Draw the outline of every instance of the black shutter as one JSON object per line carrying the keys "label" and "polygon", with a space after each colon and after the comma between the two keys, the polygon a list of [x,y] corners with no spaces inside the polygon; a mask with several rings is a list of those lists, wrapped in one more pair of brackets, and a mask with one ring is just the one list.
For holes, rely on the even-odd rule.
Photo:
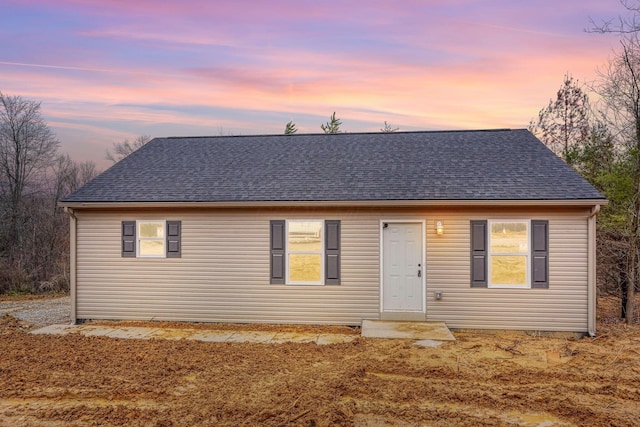
{"label": "black shutter", "polygon": [[167,221],[166,226],[166,257],[171,258],[181,258],[181,221]]}
{"label": "black shutter", "polygon": [[487,220],[471,220],[471,287],[487,287],[487,264],[488,260],[487,253]]}
{"label": "black shutter", "polygon": [[340,284],[340,220],[325,220],[325,284]]}
{"label": "black shutter", "polygon": [[122,257],[136,257],[136,221],[122,221],[122,251],[121,253]]}
{"label": "black shutter", "polygon": [[532,234],[532,288],[549,288],[548,267],[549,263],[548,248],[548,221],[544,220],[531,220]]}
{"label": "black shutter", "polygon": [[285,259],[286,225],[284,220],[272,220],[270,223],[270,284],[285,284]]}

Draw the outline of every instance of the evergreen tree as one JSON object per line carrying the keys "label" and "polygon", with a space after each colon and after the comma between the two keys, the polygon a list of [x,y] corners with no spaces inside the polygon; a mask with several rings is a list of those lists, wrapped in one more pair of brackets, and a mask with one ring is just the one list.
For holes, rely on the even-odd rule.
{"label": "evergreen tree", "polygon": [[292,122],[294,121],[291,121],[286,124],[284,134],[287,135],[292,135],[296,133],[297,131],[297,129],[295,123]]}
{"label": "evergreen tree", "polygon": [[321,128],[325,134],[335,134],[340,133],[340,127],[342,124],[341,120],[336,118],[336,113],[334,112],[327,123],[321,125]]}
{"label": "evergreen tree", "polygon": [[537,121],[531,121],[529,130],[533,133],[555,153],[569,164],[573,164],[572,152],[578,147],[583,146],[590,133],[590,109],[588,96],[582,89],[577,80],[566,73],[562,86],[558,91],[555,100],[550,100],[548,105],[539,112]]}
{"label": "evergreen tree", "polygon": [[398,127],[394,128],[389,124],[388,125],[387,121],[384,121],[384,127],[379,130],[383,133],[391,133],[396,132],[400,129]]}

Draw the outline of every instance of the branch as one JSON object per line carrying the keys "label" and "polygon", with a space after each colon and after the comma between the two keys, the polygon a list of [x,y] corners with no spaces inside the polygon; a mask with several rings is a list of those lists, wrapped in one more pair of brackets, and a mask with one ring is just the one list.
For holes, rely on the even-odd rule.
{"label": "branch", "polygon": [[638,15],[640,15],[640,3],[629,1],[631,0],[620,0],[620,4],[631,14],[631,18],[627,18],[620,16],[617,17],[618,22],[617,26],[613,26],[614,18],[608,19],[602,19],[599,25],[593,18],[589,17],[589,23],[591,24],[591,28],[584,30],[589,33],[606,34],[635,34],[640,32],[640,22],[638,22]]}

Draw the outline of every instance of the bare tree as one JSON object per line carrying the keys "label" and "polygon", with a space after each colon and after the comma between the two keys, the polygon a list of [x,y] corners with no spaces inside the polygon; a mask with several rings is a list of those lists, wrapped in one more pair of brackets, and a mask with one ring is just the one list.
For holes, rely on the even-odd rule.
{"label": "bare tree", "polygon": [[53,183],[53,187],[50,192],[53,196],[53,200],[57,202],[59,200],[73,192],[97,176],[99,173],[94,162],[90,161],[80,162],[73,161],[68,154],[64,154],[57,157],[53,167],[51,183]]}
{"label": "bare tree", "polygon": [[129,155],[146,144],[148,142],[151,140],[151,137],[146,135],[140,135],[131,142],[127,138],[121,142],[117,143],[113,143],[113,146],[111,150],[107,149],[106,154],[106,159],[116,163]]}
{"label": "bare tree", "polygon": [[40,104],[17,96],[6,96],[0,93],[0,291],[68,291],[69,275],[69,258],[68,219],[56,203],[61,198],[73,191],[97,175],[95,164],[88,162],[76,163],[67,155],[58,155],[59,142],[40,114]]}
{"label": "bare tree", "polygon": [[623,259],[624,269],[622,273],[622,313],[629,324],[633,321],[634,299],[635,291],[640,281],[640,74],[640,44],[638,39],[640,31],[640,0],[619,0],[628,15],[597,21],[590,18],[591,27],[586,31],[603,34],[610,33],[621,35],[621,49],[611,58],[605,71],[600,72],[600,84],[594,89],[602,96],[606,110],[604,117],[610,119],[611,127],[618,131],[618,139],[622,141],[626,166],[625,171],[633,182],[631,191],[626,192],[630,197],[626,200],[627,216],[626,227],[622,230],[623,236],[628,239],[626,255]]}
{"label": "bare tree", "polygon": [[90,161],[80,162],[73,161],[67,154],[58,156],[49,173],[49,186],[44,196],[32,202],[32,208],[36,213],[33,218],[32,227],[38,239],[25,246],[23,252],[32,254],[26,266],[32,280],[31,291],[68,291],[69,279],[69,233],[68,218],[57,205],[57,201],[76,190],[96,176],[98,172],[94,163]]}
{"label": "bare tree", "polygon": [[576,79],[566,73],[561,87],[558,91],[555,99],[550,100],[548,105],[539,112],[537,121],[532,120],[528,129],[533,133],[555,153],[572,166],[575,162],[575,158],[580,147],[584,145],[589,136],[591,128],[590,123],[590,107],[588,97]]}
{"label": "bare tree", "polygon": [[619,16],[616,18],[612,18],[602,19],[597,21],[592,18],[588,18],[592,28],[587,29],[588,32],[599,33],[603,34],[610,33],[617,33],[622,35],[640,33],[640,1],[636,0],[620,0],[620,4],[631,14],[627,16]]}
{"label": "bare tree", "polygon": [[[44,176],[45,169],[52,165],[57,153],[59,142],[41,115],[39,102],[24,99],[19,96],[8,96],[0,93],[0,200],[6,211],[2,216],[7,219],[4,242],[17,242],[22,237],[21,228],[21,213],[25,196],[39,190],[39,182]],[[12,249],[17,247],[13,245],[9,247],[0,247],[0,253],[8,251],[10,259],[14,254]]]}
{"label": "bare tree", "polygon": [[217,135],[220,136],[235,136],[234,132],[230,129],[226,129],[222,126],[218,125],[220,126],[217,126]]}
{"label": "bare tree", "polygon": [[626,289],[623,289],[623,298],[626,302],[626,320],[630,324],[633,320],[635,289],[640,281],[640,45],[637,33],[628,33],[621,39],[621,48],[610,60],[606,70],[599,72],[600,82],[595,89],[601,97],[613,126],[618,130],[620,137],[625,143],[627,152],[633,156],[631,164],[632,171],[633,187],[631,198],[627,210],[628,214],[625,234],[629,240],[629,249],[627,258]]}

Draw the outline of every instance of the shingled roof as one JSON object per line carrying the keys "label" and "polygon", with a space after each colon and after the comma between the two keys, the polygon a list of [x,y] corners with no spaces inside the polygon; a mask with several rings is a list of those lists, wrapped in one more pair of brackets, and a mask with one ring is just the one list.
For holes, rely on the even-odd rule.
{"label": "shingled roof", "polygon": [[444,131],[422,132],[314,134],[256,136],[194,137],[156,138],[100,175],[92,181],[61,201],[62,205],[79,202],[257,202],[356,201],[423,201],[584,200],[605,199],[601,194],[549,150],[527,130],[490,130],[486,131]]}

